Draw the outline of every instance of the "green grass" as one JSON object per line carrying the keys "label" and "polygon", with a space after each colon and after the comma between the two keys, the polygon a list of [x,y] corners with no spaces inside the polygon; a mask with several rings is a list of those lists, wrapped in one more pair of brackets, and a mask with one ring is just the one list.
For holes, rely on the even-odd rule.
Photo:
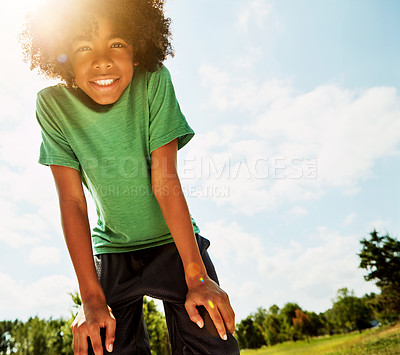
{"label": "green grass", "polygon": [[388,326],[366,330],[361,333],[355,332],[343,335],[337,335],[311,339],[310,342],[304,341],[288,342],[263,349],[255,350],[243,350],[240,355],[269,355],[292,354],[300,355],[305,354],[345,355],[391,355],[400,354],[400,323],[394,326]]}

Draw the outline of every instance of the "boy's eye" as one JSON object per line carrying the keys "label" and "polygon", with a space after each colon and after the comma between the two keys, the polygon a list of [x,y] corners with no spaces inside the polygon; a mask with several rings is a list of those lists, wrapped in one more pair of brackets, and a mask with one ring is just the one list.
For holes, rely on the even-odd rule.
{"label": "boy's eye", "polygon": [[86,46],[82,46],[78,48],[77,48],[75,52],[82,52],[90,50],[90,47]]}
{"label": "boy's eye", "polygon": [[123,43],[117,42],[119,43],[113,43],[111,46],[111,48],[124,48],[127,46]]}

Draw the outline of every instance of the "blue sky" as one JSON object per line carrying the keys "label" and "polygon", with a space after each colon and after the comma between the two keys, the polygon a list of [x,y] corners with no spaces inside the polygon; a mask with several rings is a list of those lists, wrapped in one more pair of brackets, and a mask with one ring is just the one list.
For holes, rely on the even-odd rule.
{"label": "blue sky", "polygon": [[[165,63],[170,70],[181,107],[196,135],[178,154],[180,174],[190,209],[204,236],[211,241],[210,253],[216,265],[222,287],[229,293],[238,321],[260,306],[283,305],[287,302],[298,302],[303,309],[320,312],[329,308],[337,290],[342,287],[353,289],[358,296],[377,290],[374,285],[363,280],[364,271],[358,268],[359,241],[374,229],[396,237],[400,235],[399,145],[400,141],[400,46],[398,42],[400,3],[395,0],[278,0],[234,0],[228,2],[169,0],[165,9],[172,20],[173,43],[176,55]],[[19,30],[21,15],[32,1],[20,0],[12,3],[9,12],[2,12],[1,35],[5,50],[0,60],[5,71],[1,78],[2,113],[0,117],[0,208],[1,212],[0,247],[0,279],[2,286],[0,301],[0,318],[23,318],[37,314],[43,317],[69,315],[71,304],[67,293],[76,289],[76,281],[62,237],[55,189],[49,169],[37,164],[40,131],[35,119],[35,97],[38,90],[53,83],[35,76],[22,61],[15,35]],[[94,207],[89,203],[92,224],[94,220]]]}

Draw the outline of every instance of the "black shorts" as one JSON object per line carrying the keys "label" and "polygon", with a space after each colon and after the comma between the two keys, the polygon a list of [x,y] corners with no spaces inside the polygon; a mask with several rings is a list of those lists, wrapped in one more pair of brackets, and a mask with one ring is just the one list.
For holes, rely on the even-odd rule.
{"label": "black shorts", "polygon": [[[187,289],[182,262],[174,242],[165,245],[132,252],[107,254],[98,255],[94,257],[98,276],[108,304],[111,308],[116,319],[116,330],[113,354],[124,355],[151,355],[150,347],[142,310],[143,296],[146,295],[163,301],[164,308],[171,346],[172,354],[227,355],[240,354],[236,339],[227,331],[228,340],[224,341],[220,338],[212,321],[204,307],[197,307],[205,322],[204,328],[200,328],[190,320],[184,305],[186,299]],[[196,233],[198,246],[209,277],[218,283],[218,279],[213,265],[207,251],[211,242]]]}

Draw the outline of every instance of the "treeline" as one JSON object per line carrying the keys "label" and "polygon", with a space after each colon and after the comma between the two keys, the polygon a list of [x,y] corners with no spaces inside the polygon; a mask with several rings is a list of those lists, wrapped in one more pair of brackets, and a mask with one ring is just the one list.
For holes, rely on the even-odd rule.
{"label": "treeline", "polygon": [[[47,320],[36,317],[30,318],[25,322],[19,320],[11,321],[0,321],[0,355],[16,354],[21,355],[73,355],[72,346],[72,332],[70,327],[76,315],[76,312],[72,314],[70,319],[51,319]],[[167,355],[171,354],[166,324],[164,315],[156,309],[156,305],[153,300],[144,299],[143,309],[151,346],[152,354],[158,355],[163,354]],[[78,294],[70,294],[78,307],[81,301]]]}
{"label": "treeline", "polygon": [[281,309],[276,305],[271,306],[268,310],[259,307],[257,311],[241,321],[236,327],[236,335],[241,349],[257,349],[263,346],[268,346],[287,341],[295,341],[323,335],[329,335],[357,330],[361,331],[376,324],[373,309],[369,304],[370,296],[365,296],[362,298],[355,297],[353,290],[351,292],[346,288],[338,290],[333,307],[325,312],[317,314],[303,309],[296,303],[286,303]]}
{"label": "treeline", "polygon": [[335,298],[331,309],[318,314],[304,310],[296,303],[286,303],[281,310],[276,304],[267,309],[261,308],[244,319],[236,326],[236,335],[241,349],[255,349],[265,346],[269,346],[286,341],[294,341],[324,335],[329,335],[348,332],[356,330],[360,331],[378,324],[389,324],[399,321],[400,309],[400,242],[388,235],[379,236],[376,230],[372,230],[369,238],[361,239],[362,251],[357,255],[361,258],[359,267],[365,269],[369,273],[364,277],[368,281],[374,281],[381,290],[380,294],[367,294],[360,298],[355,296],[354,291],[350,291],[346,288],[339,289]]}
{"label": "treeline", "polygon": [[73,355],[72,346],[72,333],[69,327],[73,320],[54,319],[46,320],[34,317],[25,322],[19,320],[11,321],[0,321],[0,355],[13,354],[30,354],[34,355],[39,354],[60,355],[58,354]]}

